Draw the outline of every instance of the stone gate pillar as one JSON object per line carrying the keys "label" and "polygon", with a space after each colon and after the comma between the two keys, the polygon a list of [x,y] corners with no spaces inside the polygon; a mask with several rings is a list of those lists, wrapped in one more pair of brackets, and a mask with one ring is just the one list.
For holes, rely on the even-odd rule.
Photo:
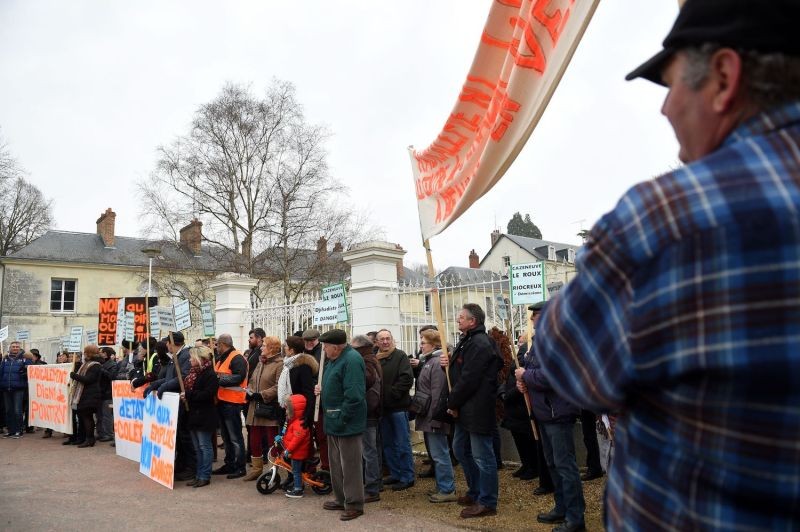
{"label": "stone gate pillar", "polygon": [[357,245],[343,254],[343,260],[351,266],[351,307],[353,335],[362,334],[383,328],[389,329],[396,338],[400,338],[400,315],[398,297],[393,289],[397,284],[397,263],[401,261],[406,251],[391,243],[380,241],[371,241]]}
{"label": "stone gate pillar", "polygon": [[216,330],[216,336],[224,333],[231,334],[235,348],[243,352],[248,347],[248,339],[249,323],[245,323],[242,316],[243,311],[251,309],[251,290],[257,285],[257,281],[247,276],[233,273],[223,273],[209,283],[210,288],[214,291],[216,302],[215,308]]}

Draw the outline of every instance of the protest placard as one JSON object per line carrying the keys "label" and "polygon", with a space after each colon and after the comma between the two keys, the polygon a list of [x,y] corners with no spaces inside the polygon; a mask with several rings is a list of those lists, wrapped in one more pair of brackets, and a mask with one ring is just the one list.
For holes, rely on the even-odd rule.
{"label": "protest placard", "polygon": [[151,393],[144,401],[144,412],[142,438],[139,462],[140,472],[155,481],[171,489],[173,488],[173,477],[179,402],[179,393],[165,392],[160,400],[156,393]]}
{"label": "protest placard", "polygon": [[344,283],[338,283],[336,284],[327,286],[322,288],[322,300],[328,302],[334,302],[338,305],[337,310],[337,319],[336,323],[347,322],[349,321],[349,315],[347,303],[346,290]]}
{"label": "protest placard", "polygon": [[544,261],[540,262],[510,265],[509,276],[511,299],[512,303],[516,305],[537,303],[545,300],[545,274]]}
{"label": "protest placard", "polygon": [[315,326],[329,324],[335,324],[338,322],[339,314],[339,307],[337,301],[325,301],[321,300],[315,302],[313,319],[313,323]]}
{"label": "protest placard", "polygon": [[67,434],[73,433],[71,408],[68,403],[70,374],[72,370],[72,364],[66,363],[64,364],[38,365],[31,365],[27,367],[28,380],[29,412],[28,425],[50,429]]}
{"label": "protest placard", "polygon": [[130,311],[125,311],[124,332],[124,339],[130,342],[135,342],[135,313]]}
{"label": "protest placard", "polygon": [[5,341],[8,337],[8,326],[1,328],[0,329],[0,342]]}
{"label": "protest placard", "polygon": [[125,330],[124,326],[125,322],[125,298],[120,298],[117,303],[116,326],[115,344],[121,345],[125,338]]}
{"label": "protest placard", "polygon": [[151,309],[151,315],[155,314],[159,324],[160,331],[165,335],[170,331],[176,330],[174,316],[172,307],[158,306]]}
{"label": "protest placard", "polygon": [[155,308],[151,308],[149,318],[150,316],[150,333],[153,337],[157,338],[161,338],[161,328],[158,315]]}
{"label": "protest placard", "polygon": [[68,350],[71,352],[81,352],[83,343],[83,333],[84,329],[83,326],[72,326],[70,330],[68,346]]}
{"label": "protest placard", "polygon": [[[119,300],[123,301],[122,308],[126,311],[134,312],[134,342],[146,341],[147,335],[147,316],[145,304],[147,298],[141,297],[129,297],[125,298],[99,298],[98,345],[105,346],[117,344],[117,324],[119,319],[124,325],[124,314],[120,319],[119,312]],[[151,309],[156,305],[157,297],[150,297],[149,304]],[[119,331],[124,334],[123,330]]]}
{"label": "protest placard", "polygon": [[215,331],[214,318],[210,302],[201,302],[200,305],[201,314],[203,326],[203,335],[207,337],[211,337],[215,336]]}
{"label": "protest placard", "polygon": [[16,339],[21,342],[30,340],[30,331],[28,330],[20,330],[16,332]]}
{"label": "protest placard", "polygon": [[190,307],[190,304],[188,300],[183,300],[173,306],[174,311],[175,327],[178,331],[182,331],[192,327]]}
{"label": "protest placard", "polygon": [[133,390],[130,382],[126,380],[113,380],[112,385],[112,397],[114,413],[114,433],[116,454],[133,461],[140,461],[145,404],[143,393],[145,385]]}
{"label": "protest placard", "polygon": [[60,336],[60,341],[61,349],[65,351],[69,351],[70,343],[70,336],[62,336],[61,338]]}
{"label": "protest placard", "polygon": [[98,330],[94,329],[96,330],[91,330],[86,332],[86,335],[87,345],[97,345],[98,337]]}

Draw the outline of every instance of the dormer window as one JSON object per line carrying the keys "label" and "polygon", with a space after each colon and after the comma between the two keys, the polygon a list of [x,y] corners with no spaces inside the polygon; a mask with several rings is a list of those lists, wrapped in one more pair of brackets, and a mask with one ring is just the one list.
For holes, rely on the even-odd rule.
{"label": "dormer window", "polygon": [[575,250],[569,247],[568,252],[567,259],[568,263],[574,263],[575,261]]}
{"label": "dormer window", "polygon": [[552,245],[548,245],[548,260],[550,261],[554,261],[556,260],[556,256],[555,247]]}

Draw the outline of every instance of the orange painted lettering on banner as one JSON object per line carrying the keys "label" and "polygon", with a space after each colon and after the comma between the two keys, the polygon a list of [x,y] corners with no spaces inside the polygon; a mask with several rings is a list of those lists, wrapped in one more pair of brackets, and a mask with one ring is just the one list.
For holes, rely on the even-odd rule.
{"label": "orange painted lettering on banner", "polygon": [[173,464],[166,461],[162,460],[155,456],[152,455],[150,469],[150,477],[168,486],[171,486],[173,481]]}
{"label": "orange painted lettering on banner", "polygon": [[[546,12],[547,8],[552,0],[537,0],[532,8],[532,14],[534,18],[546,28],[551,38],[553,46],[555,46],[568,21],[571,9],[567,8],[563,15],[560,9],[556,9],[550,16]],[[570,4],[574,4],[574,0],[570,0]]]}
{"label": "orange painted lettering on banner", "polygon": [[136,443],[141,444],[142,439],[143,425],[141,421],[123,420],[114,419],[114,425],[115,435],[121,439],[124,440]]}
{"label": "orange painted lettering on banner", "polygon": [[176,439],[175,430],[168,427],[153,424],[151,428],[150,436],[149,436],[153,443],[160,445],[168,449],[174,449],[175,437]]}
{"label": "orange painted lettering on banner", "polygon": [[28,376],[29,380],[43,381],[61,383],[63,384],[68,382],[67,375],[68,377],[68,371],[60,368],[49,368],[41,366],[28,366]]}
{"label": "orange painted lettering on banner", "polygon": [[41,402],[37,400],[31,399],[30,404],[30,410],[31,424],[37,421],[46,422],[61,425],[66,423],[67,408],[66,401],[60,404],[49,404]]}

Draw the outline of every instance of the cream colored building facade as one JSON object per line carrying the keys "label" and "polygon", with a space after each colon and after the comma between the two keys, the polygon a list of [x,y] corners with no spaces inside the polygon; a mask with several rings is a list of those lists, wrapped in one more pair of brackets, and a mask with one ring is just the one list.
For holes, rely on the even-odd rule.
{"label": "cream colored building facade", "polygon": [[[98,329],[99,298],[147,296],[149,257],[141,250],[160,246],[161,252],[154,260],[152,296],[159,297],[159,305],[170,305],[187,294],[203,294],[207,289],[200,285],[216,273],[200,245],[200,223],[195,221],[181,231],[181,245],[114,236],[114,213],[109,208],[98,220],[97,234],[60,231],[49,231],[18,252],[0,259],[0,327],[9,326],[9,336],[4,348],[5,352],[10,341],[15,340],[19,331],[28,331],[30,339],[25,342],[27,348],[38,348],[46,361],[52,362],[72,326],[82,326],[85,333]],[[184,332],[188,340],[202,336],[199,310],[193,307],[192,328]],[[174,287],[159,295],[158,286],[174,282]],[[185,275],[175,264],[185,264]],[[211,302],[214,294],[207,294]],[[158,266],[169,263],[169,268]]]}

